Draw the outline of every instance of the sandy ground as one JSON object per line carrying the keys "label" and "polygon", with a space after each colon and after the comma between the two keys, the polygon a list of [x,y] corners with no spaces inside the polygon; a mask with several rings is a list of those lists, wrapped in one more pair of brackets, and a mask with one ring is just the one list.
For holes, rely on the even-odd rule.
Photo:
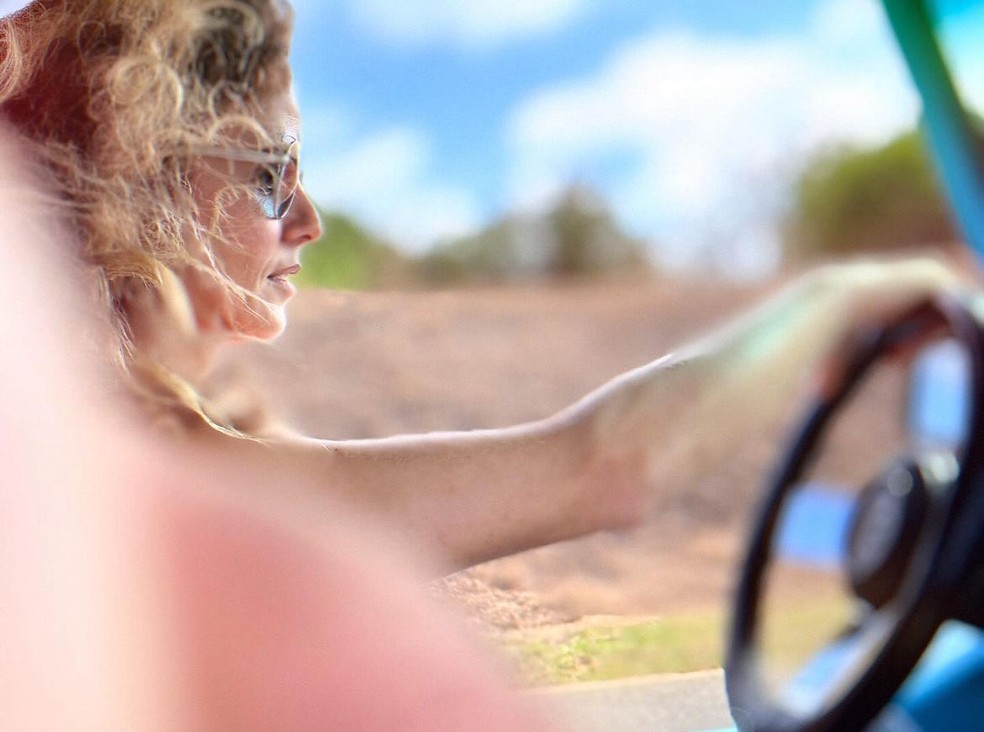
{"label": "sandy ground", "polygon": [[[370,437],[410,431],[491,427],[545,416],[622,371],[662,355],[763,296],[764,287],[744,287],[713,281],[655,279],[573,285],[527,286],[432,293],[353,293],[302,292],[293,304],[289,332],[273,347],[246,347],[238,365],[294,424],[314,435],[333,438]],[[489,625],[506,628],[564,621],[587,615],[646,615],[721,607],[726,599],[747,515],[779,443],[774,441],[735,457],[700,485],[684,485],[668,476],[664,509],[645,527],[625,534],[602,534],[537,550],[482,565],[451,581],[446,591]]]}

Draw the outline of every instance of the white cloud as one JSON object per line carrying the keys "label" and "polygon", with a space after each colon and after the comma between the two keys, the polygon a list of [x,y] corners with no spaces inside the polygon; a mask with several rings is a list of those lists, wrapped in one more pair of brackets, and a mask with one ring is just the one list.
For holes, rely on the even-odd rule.
{"label": "white cloud", "polygon": [[419,131],[403,127],[393,127],[359,135],[350,119],[336,110],[321,109],[307,115],[305,126],[305,175],[312,198],[323,205],[355,215],[396,244],[411,250],[422,250],[439,240],[472,232],[480,225],[480,209],[475,196],[465,189],[438,182],[431,169],[432,154],[429,142]]}
{"label": "white cloud", "polygon": [[[620,47],[592,77],[541,91],[517,108],[506,132],[514,160],[510,188],[516,204],[536,205],[573,179],[582,180],[610,160],[632,160],[599,182],[623,219],[666,246],[698,250],[707,230],[761,228],[763,217],[774,215],[780,193],[777,182],[812,148],[831,140],[884,141],[914,122],[916,105],[905,74],[872,0],[834,0],[821,6],[808,33],[798,36],[774,36],[767,39],[703,36],[683,30],[661,31]],[[686,259],[679,251],[666,254]]]}
{"label": "white cloud", "polygon": [[441,45],[469,48],[488,48],[558,30],[579,18],[588,8],[588,0],[347,0],[348,10],[357,22],[386,41],[409,46]]}

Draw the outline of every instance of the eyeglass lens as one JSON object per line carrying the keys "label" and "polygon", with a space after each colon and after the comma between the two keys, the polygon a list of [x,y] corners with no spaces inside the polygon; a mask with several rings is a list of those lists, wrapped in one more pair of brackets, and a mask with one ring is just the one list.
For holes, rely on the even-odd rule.
{"label": "eyeglass lens", "polygon": [[289,162],[272,166],[273,178],[270,193],[261,195],[261,205],[266,216],[273,219],[282,219],[288,214],[294,200],[299,182],[299,166],[297,145],[292,145],[288,153],[290,157]]}

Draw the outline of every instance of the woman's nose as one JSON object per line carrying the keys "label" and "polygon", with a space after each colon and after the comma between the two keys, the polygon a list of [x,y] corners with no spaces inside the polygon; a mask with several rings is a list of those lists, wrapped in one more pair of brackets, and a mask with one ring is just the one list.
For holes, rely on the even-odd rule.
{"label": "woman's nose", "polygon": [[282,240],[292,246],[302,246],[320,238],[322,233],[322,224],[320,215],[316,207],[307,194],[303,185],[299,184],[295,192],[295,199],[290,211],[284,221]]}

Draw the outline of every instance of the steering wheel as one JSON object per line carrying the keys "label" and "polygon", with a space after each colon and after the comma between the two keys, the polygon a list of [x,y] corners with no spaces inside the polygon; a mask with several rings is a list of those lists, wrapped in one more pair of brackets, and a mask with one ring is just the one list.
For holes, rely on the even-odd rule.
{"label": "steering wheel", "polygon": [[[945,296],[916,309],[897,320],[859,334],[856,344],[839,364],[840,379],[824,393],[815,398],[779,466],[754,522],[735,595],[726,662],[726,685],[733,716],[740,730],[759,732],[846,732],[863,729],[893,697],[944,620],[950,617],[984,625],[984,395],[984,332],[974,309],[982,313],[980,300]],[[778,527],[794,487],[820,448],[831,421],[874,363],[890,354],[941,335],[955,342],[968,357],[970,394],[963,443],[947,449],[922,450],[915,447],[888,463],[857,492],[839,566],[845,591],[856,610],[850,623],[793,675],[794,681],[778,689],[767,681],[763,661],[763,592],[778,550]]]}

